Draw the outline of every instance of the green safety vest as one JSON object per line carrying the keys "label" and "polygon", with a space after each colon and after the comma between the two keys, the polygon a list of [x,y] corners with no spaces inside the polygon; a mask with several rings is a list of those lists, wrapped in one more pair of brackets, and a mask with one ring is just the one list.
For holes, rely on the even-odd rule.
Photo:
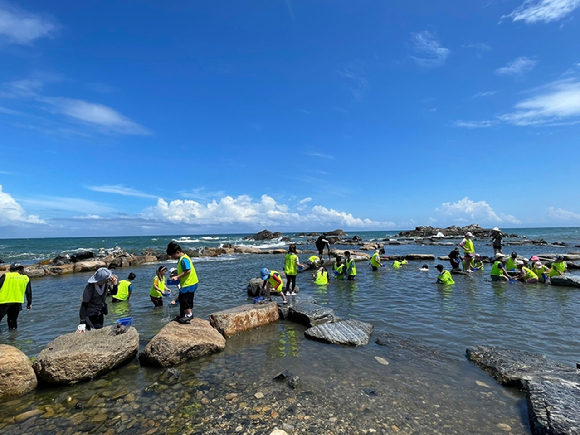
{"label": "green safety vest", "polygon": [[199,282],[193,263],[188,255],[184,254],[179,260],[177,265],[178,275],[181,275],[184,271],[181,263],[183,258],[189,260],[191,268],[190,273],[186,276],[180,277],[180,286],[182,290],[184,287],[193,286]]}
{"label": "green safety vest", "polygon": [[444,273],[439,274],[438,278],[438,283],[446,285],[456,284],[455,283],[449,271],[446,270],[442,272]]}
{"label": "green safety vest", "polygon": [[338,275],[335,277],[338,279],[344,279],[344,265],[342,264],[341,263],[338,267],[336,262],[333,266],[334,270],[336,271]]}
{"label": "green safety vest", "polygon": [[554,276],[559,275],[557,271],[564,273],[566,268],[566,263],[563,261],[559,262],[553,262],[551,266],[551,269],[548,275],[549,276]]}
{"label": "green safety vest", "polygon": [[328,275],[327,271],[317,271],[316,277],[314,283],[318,285],[323,285],[328,284]]}
{"label": "green safety vest", "polygon": [[549,269],[544,265],[540,268],[533,267],[532,270],[540,280],[543,280],[542,274],[545,274]]}
{"label": "green safety vest", "polygon": [[[278,292],[282,290],[283,284],[282,280],[280,276],[279,272],[271,270],[269,273],[268,281],[274,290]],[[280,279],[280,282],[276,281],[277,280],[273,277],[276,276]]]}
{"label": "green safety vest", "polygon": [[348,260],[347,259],[345,263],[346,265],[346,270],[348,275],[350,276],[354,276],[357,274],[356,271],[356,265],[354,260],[352,259]]}
{"label": "green safety vest", "polygon": [[318,264],[319,260],[320,261],[319,257],[315,256],[311,256],[310,258],[309,256],[309,261],[315,264]]}
{"label": "green safety vest", "polygon": [[164,276],[160,279],[157,275],[156,277],[158,280],[158,286],[161,291],[160,293],[157,289],[156,289],[154,285],[151,286],[150,295],[151,296],[155,297],[159,297],[163,296],[163,292],[165,291],[166,281],[166,277]]}
{"label": "green safety vest", "polygon": [[402,263],[396,260],[393,263],[392,267],[397,269],[402,267]]}
{"label": "green safety vest", "polygon": [[495,261],[492,266],[491,272],[491,276],[501,276],[503,275],[503,271],[499,266],[501,263],[501,261]]}
{"label": "green safety vest", "polygon": [[298,259],[297,255],[292,253],[288,253],[285,257],[285,262],[284,271],[286,275],[297,275],[297,271],[298,271],[297,267]]}
{"label": "green safety vest", "polygon": [[509,257],[506,263],[506,267],[508,270],[517,269],[517,259],[518,258],[514,259],[511,257]]}
{"label": "green safety vest", "polygon": [[469,239],[465,239],[465,242],[463,246],[464,253],[470,254],[474,253],[474,246],[473,242]]}
{"label": "green safety vest", "polygon": [[530,269],[526,267],[522,267],[522,271],[525,272],[525,279],[527,280],[532,279],[536,279],[538,278],[536,274]]}
{"label": "green safety vest", "polygon": [[370,260],[370,264],[374,267],[378,268],[381,266],[380,262],[380,258],[379,254],[375,253],[371,258]]}
{"label": "green safety vest", "polygon": [[118,300],[125,301],[128,299],[129,295],[129,287],[131,284],[131,282],[127,280],[121,280],[118,284],[118,289],[117,294],[113,296],[114,298]]}
{"label": "green safety vest", "polygon": [[16,272],[7,272],[5,275],[5,280],[3,285],[0,289],[0,304],[11,303],[24,303],[24,297],[29,280],[29,277]]}

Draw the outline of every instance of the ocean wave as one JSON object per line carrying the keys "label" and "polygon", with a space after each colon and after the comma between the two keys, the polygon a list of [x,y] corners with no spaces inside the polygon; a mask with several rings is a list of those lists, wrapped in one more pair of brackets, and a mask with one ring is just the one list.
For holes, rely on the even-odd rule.
{"label": "ocean wave", "polygon": [[152,238],[151,241],[156,241],[159,239],[156,238]]}
{"label": "ocean wave", "polygon": [[200,238],[203,240],[218,240],[221,238],[219,237],[209,236],[205,236]]}
{"label": "ocean wave", "polygon": [[188,237],[182,237],[178,239],[175,239],[176,242],[181,243],[198,243],[202,240],[198,239],[192,239]]}
{"label": "ocean wave", "polygon": [[253,247],[263,249],[281,247],[286,247],[286,242],[283,242],[279,241],[277,242],[267,243],[256,245],[247,245]]}

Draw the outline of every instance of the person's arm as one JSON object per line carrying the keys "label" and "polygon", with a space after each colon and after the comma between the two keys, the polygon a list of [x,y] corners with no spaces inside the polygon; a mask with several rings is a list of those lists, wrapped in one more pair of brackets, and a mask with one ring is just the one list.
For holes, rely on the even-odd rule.
{"label": "person's arm", "polygon": [[180,279],[189,275],[191,271],[191,264],[185,257],[181,260],[181,264],[183,272],[180,274],[176,275],[175,279]]}
{"label": "person's arm", "polygon": [[113,296],[116,296],[118,291],[118,284],[116,283],[115,282],[111,288],[110,294]]}
{"label": "person's arm", "polygon": [[26,288],[25,295],[26,293],[27,303],[27,310],[30,310],[32,307],[32,292],[31,285],[30,281],[29,281]]}
{"label": "person's arm", "polygon": [[5,275],[1,275],[3,276],[0,276],[0,288],[2,287],[5,281]]}
{"label": "person's arm", "polygon": [[463,248],[466,242],[466,239],[464,239],[459,243],[458,247],[459,246]]}
{"label": "person's arm", "polygon": [[128,293],[127,300],[129,300],[131,296],[133,290],[132,285],[131,283],[128,288]]}
{"label": "person's arm", "polygon": [[[279,284],[283,284],[282,280],[278,275],[274,274],[272,275],[275,280]],[[276,288],[278,287],[277,285]]]}

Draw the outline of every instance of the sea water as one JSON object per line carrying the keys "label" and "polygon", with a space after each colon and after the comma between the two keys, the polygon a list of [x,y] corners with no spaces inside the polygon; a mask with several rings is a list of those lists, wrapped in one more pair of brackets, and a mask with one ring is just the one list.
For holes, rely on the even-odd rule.
{"label": "sea water", "polygon": [[[300,406],[297,413],[290,412],[292,405],[280,409],[277,417],[261,423],[270,429],[285,422],[301,428],[300,411],[330,422],[328,430],[311,427],[311,433],[351,433],[371,429],[391,433],[393,425],[404,433],[501,433],[500,425],[508,424],[513,434],[530,433],[523,394],[500,386],[465,359],[465,348],[480,344],[501,346],[544,354],[571,366],[580,361],[580,339],[577,330],[580,319],[580,292],[575,288],[499,283],[490,281],[489,270],[455,277],[456,285],[446,287],[435,285],[437,261],[413,262],[396,271],[389,264],[374,273],[365,262],[359,262],[356,281],[331,281],[327,286],[315,286],[308,271],[298,275],[300,293],[314,297],[320,305],[332,308],[339,318],[354,318],[375,325],[370,344],[357,348],[345,348],[305,339],[303,326],[284,321],[227,340],[226,351],[179,365],[183,375],[212,400],[194,412],[176,399],[180,393],[161,393],[153,398],[145,392],[163,370],[139,366],[135,361],[104,377],[108,385],[97,388],[96,381],[52,389],[39,389],[17,399],[6,399],[0,408],[0,433],[72,433],[76,430],[98,433],[121,427],[125,433],[145,433],[141,425],[145,420],[164,421],[166,433],[231,433],[241,426],[241,433],[258,433],[257,424],[243,408],[227,410],[238,405],[221,398],[234,388],[247,403],[258,389],[269,391],[280,404],[295,397]],[[76,330],[81,293],[91,273],[33,279],[33,310],[20,313],[18,331],[7,331],[5,322],[0,327],[0,343],[17,346],[32,358],[57,336]],[[250,279],[258,276],[261,267],[283,271],[284,255],[235,255],[193,260],[201,282],[195,296],[194,316],[207,319],[210,313],[251,302],[245,290]],[[128,303],[109,304],[108,325],[123,317],[130,317],[140,334],[141,348],[178,312],[178,305],[170,306],[166,297],[163,309],[155,309],[149,299],[149,290],[158,264],[116,270],[121,280],[134,271],[133,294]],[[56,239],[52,249],[49,239],[1,240],[10,252],[36,252],[39,257],[64,250],[109,248],[117,246],[138,252],[147,247],[160,250],[173,238],[157,236],[155,242],[149,238]],[[93,422],[91,413],[107,410],[111,418],[122,410],[118,402],[105,401],[100,407],[63,410],[54,417],[5,425],[8,419],[24,411],[52,406],[68,394],[86,404],[94,396],[108,397],[104,390],[130,391],[132,400],[122,406],[140,409],[117,426]],[[563,241],[571,245],[578,242],[577,229],[535,229],[527,233],[550,242]],[[389,254],[426,253],[445,256],[453,247],[410,245],[386,246]],[[544,246],[517,246],[513,249],[524,255],[574,252],[574,247]],[[302,378],[297,391],[275,383],[271,377],[285,369]],[[379,346],[374,340],[387,332],[405,340],[401,346]],[[241,236],[218,236],[210,241],[189,235],[190,240],[200,239],[200,246],[238,239],[242,244]],[[490,256],[493,251],[486,241],[476,241],[476,251]],[[158,407],[155,399],[180,411],[173,415]],[[391,237],[385,233],[366,233],[364,239]],[[418,271],[424,263],[429,265],[429,272]],[[313,249],[313,245],[302,245],[299,249]],[[222,420],[214,417],[224,410]]]}

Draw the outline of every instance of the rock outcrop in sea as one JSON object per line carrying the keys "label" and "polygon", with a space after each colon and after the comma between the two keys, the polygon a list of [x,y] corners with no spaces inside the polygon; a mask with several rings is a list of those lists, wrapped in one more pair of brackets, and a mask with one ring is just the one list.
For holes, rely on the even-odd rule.
{"label": "rock outcrop in sea", "polygon": [[36,388],[37,384],[37,379],[30,360],[22,351],[12,346],[0,344],[0,399],[9,396],[24,394]]}

